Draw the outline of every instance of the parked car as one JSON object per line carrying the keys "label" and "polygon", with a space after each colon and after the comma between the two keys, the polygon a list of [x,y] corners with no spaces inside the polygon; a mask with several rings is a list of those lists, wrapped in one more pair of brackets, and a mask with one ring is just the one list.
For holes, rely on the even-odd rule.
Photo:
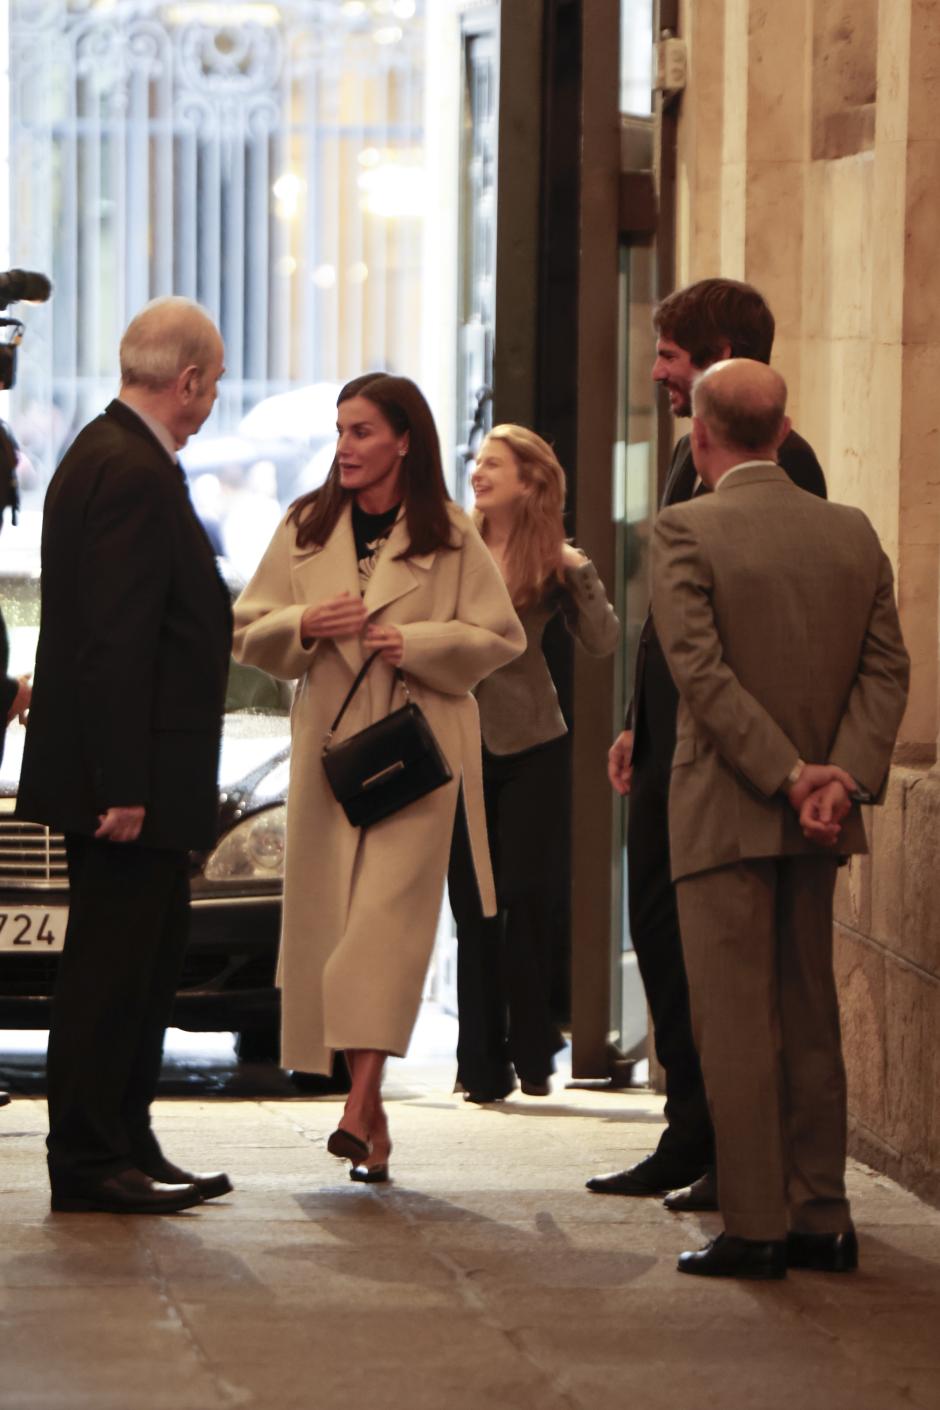
{"label": "parked car", "polygon": [[[171,1021],[187,1031],[235,1031],[239,1055],[246,1060],[276,1059],[278,1052],[279,998],[274,979],[280,923],[288,772],[290,687],[259,670],[231,662],[219,773],[219,828],[217,845],[208,853],[192,854],[191,934]],[[13,817],[25,731],[16,723],[9,728],[0,779],[0,1028],[47,1029],[58,957],[63,947],[69,900],[64,839],[46,827]],[[32,670],[39,627],[38,563],[34,561],[0,569],[0,595],[11,641],[11,671],[18,675]],[[234,596],[240,584],[228,580]]]}

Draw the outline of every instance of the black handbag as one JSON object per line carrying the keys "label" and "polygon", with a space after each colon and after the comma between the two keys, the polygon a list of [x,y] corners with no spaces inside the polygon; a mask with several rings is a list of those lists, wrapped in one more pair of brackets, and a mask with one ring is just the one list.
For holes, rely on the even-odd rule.
{"label": "black handbag", "polygon": [[406,705],[334,746],[331,742],[351,700],[380,651],[374,653],[364,662],[323,741],[323,765],[331,788],[352,826],[366,827],[398,811],[453,779],[452,772],[420,707],[412,699],[403,673],[396,668],[396,677],[405,694]]}

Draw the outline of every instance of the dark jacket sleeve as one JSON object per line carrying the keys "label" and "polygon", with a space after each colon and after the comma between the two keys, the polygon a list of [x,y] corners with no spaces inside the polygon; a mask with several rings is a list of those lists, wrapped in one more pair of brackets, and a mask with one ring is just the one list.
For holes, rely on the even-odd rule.
{"label": "dark jacket sleeve", "polygon": [[778,456],[779,463],[791,479],[798,487],[823,499],[827,498],[827,490],[825,478],[822,468],[811,446],[797,432],[791,431],[779,447]]}
{"label": "dark jacket sleeve", "polygon": [[163,489],[155,475],[126,464],[104,466],[87,509],[79,562],[77,614],[77,696],[84,737],[93,769],[96,798],[101,807],[147,805],[150,785],[151,720],[156,659],[171,571],[172,537]]}
{"label": "dark jacket sleeve", "polygon": [[7,715],[19,688],[18,680],[7,675],[9,660],[9,644],[4,618],[0,611],[0,712],[0,734],[5,726]]}

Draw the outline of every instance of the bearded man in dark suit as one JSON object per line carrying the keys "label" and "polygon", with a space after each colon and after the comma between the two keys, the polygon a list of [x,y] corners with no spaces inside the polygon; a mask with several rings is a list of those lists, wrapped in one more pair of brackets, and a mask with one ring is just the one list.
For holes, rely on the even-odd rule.
{"label": "bearded man in dark suit", "polygon": [[[670,875],[667,803],[671,762],[675,745],[678,696],[661,649],[651,611],[641,631],[635,668],[634,691],[624,729],[610,749],[608,771],[613,788],[630,798],[627,837],[630,933],[650,1010],[656,1054],[665,1074],[667,1126],[654,1152],[628,1169],[588,1179],[587,1187],[597,1193],[652,1197],[673,1190],[664,1202],[675,1211],[716,1209],[713,1132],[691,1021],[675,891]],[[761,294],[749,284],[718,278],[699,281],[668,296],[653,310],[658,349],[652,379],[666,390],[674,416],[690,417],[693,379],[716,361],[738,357],[770,362],[775,328],[773,316]],[[825,478],[811,446],[791,429],[778,450],[779,464],[798,487],[825,498]],[[696,473],[687,434],[676,443],[661,502],[663,508],[709,492]]]}
{"label": "bearded man in dark suit", "polygon": [[50,483],[45,503],[42,542],[42,610],[34,685],[17,812],[65,833],[70,889],[69,921],[54,997],[47,1070],[50,1125],[48,1156],[53,1210],[172,1213],[232,1188],[224,1174],[192,1175],[167,1161],[151,1128],[150,1108],[159,1075],[164,1036],[186,946],[189,908],[189,850],[210,848],[216,840],[218,755],[231,640],[231,608],[210,544],[193,510],[176,454],[211,412],[224,362],[223,342],[207,313],[186,299],[154,300],[131,322],[121,343],[121,393],[75,440]]}

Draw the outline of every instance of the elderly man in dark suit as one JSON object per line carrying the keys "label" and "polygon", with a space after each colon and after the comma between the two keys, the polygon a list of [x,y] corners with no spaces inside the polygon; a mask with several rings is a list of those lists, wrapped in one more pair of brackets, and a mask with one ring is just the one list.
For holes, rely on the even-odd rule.
{"label": "elderly man in dark suit", "polygon": [[[713,1133],[692,1030],[674,887],[670,878],[667,806],[669,774],[675,742],[678,697],[658,640],[653,613],[644,622],[637,654],[633,698],[624,729],[610,749],[608,773],[613,787],[630,798],[627,838],[630,932],[650,1010],[656,1053],[665,1073],[667,1125],[654,1152],[628,1169],[588,1179],[588,1188],[597,1193],[637,1196],[667,1195],[665,1204],[675,1211],[716,1209]],[[734,279],[705,279],[670,294],[653,311],[658,347],[652,377],[667,392],[674,416],[691,416],[691,382],[703,369],[721,359],[743,357],[770,363],[775,327],[772,313],[758,290]],[[796,486],[825,498],[824,475],[810,446],[791,429],[778,448],[778,462]],[[663,493],[662,507],[710,492],[697,475],[687,434],[677,442]]]}
{"label": "elderly man in dark suit", "polygon": [[149,1123],[166,1027],[188,936],[189,850],[209,848],[216,838],[218,752],[231,640],[231,609],[209,542],[194,512],[176,453],[209,415],[223,369],[223,341],[205,310],[185,299],[168,298],[151,303],[131,322],[122,341],[120,396],[79,434],[50,482],[45,504],[42,543],[42,608],[34,687],[17,812],[65,833],[70,885],[70,915],[54,1000],[48,1059],[50,1130],[47,1144],[53,1210],[172,1213],[232,1188],[224,1174],[193,1175],[169,1163]]}
{"label": "elderly man in dark suit", "polygon": [[776,449],[788,430],[783,378],[759,362],[741,359],[717,364],[694,383],[692,448],[698,473],[714,493],[661,511],[653,539],[653,609],[662,649],[681,698],[669,796],[671,854],[695,1034],[716,1134],[719,1200],[725,1232],[702,1250],[681,1255],[679,1271],[706,1276],[781,1278],[789,1265],[846,1273],[857,1266],[857,1245],[845,1192],[846,1090],[832,959],[833,897],[838,856],[868,850],[857,803],[877,801],[883,790],[907,695],[909,662],[900,631],[890,564],[869,521],[858,509],[824,502],[795,488],[776,462]]}

